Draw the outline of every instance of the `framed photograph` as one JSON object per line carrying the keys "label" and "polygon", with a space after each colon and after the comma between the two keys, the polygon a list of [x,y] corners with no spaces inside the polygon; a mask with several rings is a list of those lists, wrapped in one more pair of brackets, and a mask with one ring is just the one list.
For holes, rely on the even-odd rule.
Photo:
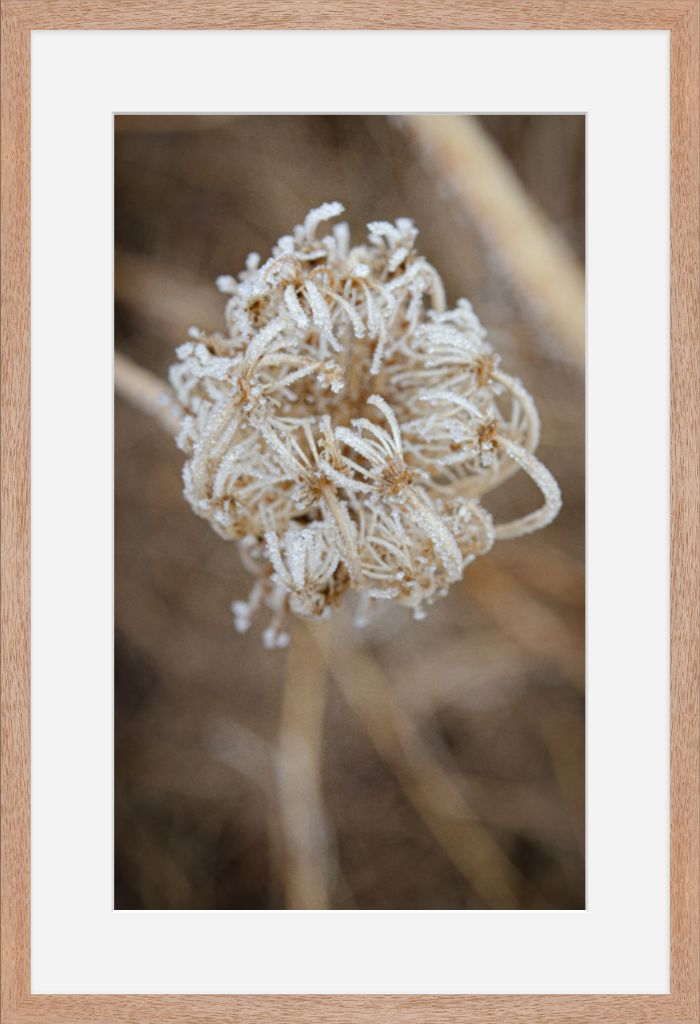
{"label": "framed photograph", "polygon": [[534,3],[522,10],[479,3],[396,14],[342,4],[276,11],[214,3],[2,3],[2,1021],[536,1021],[695,1022],[700,1012],[699,667],[700,661],[698,3]]}

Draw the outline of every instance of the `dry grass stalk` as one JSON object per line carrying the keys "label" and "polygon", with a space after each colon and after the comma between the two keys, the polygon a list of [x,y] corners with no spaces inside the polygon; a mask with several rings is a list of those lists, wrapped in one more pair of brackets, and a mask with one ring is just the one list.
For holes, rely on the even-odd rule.
{"label": "dry grass stalk", "polygon": [[117,352],[114,361],[114,374],[115,392],[133,406],[154,419],[171,435],[177,434],[181,420],[181,410],[170,387],[149,371],[142,368],[127,357]]}
{"label": "dry grass stalk", "polygon": [[377,752],[392,770],[407,797],[443,850],[474,892],[491,908],[505,908],[519,906],[524,896],[528,896],[541,907],[546,903],[503,852],[489,831],[469,807],[458,783],[425,741],[375,659],[366,652],[346,642],[338,629],[331,637],[330,631],[308,624],[308,635],[318,647],[349,705],[360,721]]}
{"label": "dry grass stalk", "polygon": [[565,241],[526,192],[507,160],[475,118],[456,115],[410,115],[402,118],[434,168],[448,183],[509,275],[519,295],[562,341],[577,364],[582,366],[585,356],[585,289],[582,269]]}
{"label": "dry grass stalk", "polygon": [[[476,566],[468,590],[470,599],[488,613],[495,623],[524,650],[538,659],[551,658],[567,681],[579,691],[584,687],[583,661],[584,657],[584,637],[569,627],[565,620],[519,582],[514,573],[491,560],[487,572]],[[538,583],[532,589],[543,586]]]}

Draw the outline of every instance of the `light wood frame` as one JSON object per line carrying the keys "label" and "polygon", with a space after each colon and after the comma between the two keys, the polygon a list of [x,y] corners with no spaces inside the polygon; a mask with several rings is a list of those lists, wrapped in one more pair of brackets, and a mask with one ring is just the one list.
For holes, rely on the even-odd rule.
{"label": "light wood frame", "polygon": [[[698,681],[700,677],[700,387],[699,70],[700,0],[524,0],[518,3],[481,0],[448,0],[430,8],[416,0],[404,0],[398,8],[371,0],[282,0],[265,8],[248,0],[2,0],[2,332],[0,409],[2,524],[2,855],[1,860],[2,960],[1,1020],[7,1024],[23,1022],[187,1021],[432,1022],[500,1021],[519,1022],[697,1022],[700,1018],[700,841]],[[41,29],[269,29],[547,29],[667,30],[671,41],[671,679],[671,990],[669,995],[629,996],[399,996],[202,996],[172,995],[134,996],[32,995],[30,989],[30,580],[29,562],[30,428],[30,32]]]}

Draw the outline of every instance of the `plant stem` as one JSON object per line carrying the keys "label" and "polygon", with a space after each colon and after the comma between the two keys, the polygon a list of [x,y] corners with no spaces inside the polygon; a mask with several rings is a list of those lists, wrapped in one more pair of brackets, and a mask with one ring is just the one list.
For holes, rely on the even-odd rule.
{"label": "plant stem", "polygon": [[117,351],[114,360],[114,371],[115,393],[136,408],[155,419],[167,432],[173,435],[177,434],[180,425],[182,414],[180,407],[170,387],[153,373],[144,369]]}
{"label": "plant stem", "polygon": [[309,639],[319,646],[328,667],[352,710],[356,714],[377,752],[391,769],[405,794],[449,859],[466,880],[470,888],[491,908],[505,909],[519,906],[525,893],[538,906],[547,906],[546,901],[503,852],[489,831],[472,812],[456,780],[421,736],[416,725],[376,660],[367,652],[348,642],[339,628],[334,635],[332,649],[328,635],[307,627]]}
{"label": "plant stem", "polygon": [[316,645],[308,643],[305,632],[296,622],[288,656],[276,754],[276,780],[284,849],[284,885],[288,909],[323,909],[329,907],[329,828],[323,801],[321,779],[322,753],[327,669]]}
{"label": "plant stem", "polygon": [[485,241],[503,264],[520,296],[558,336],[578,365],[582,365],[585,357],[585,288],[582,268],[564,239],[527,193],[507,160],[476,118],[457,115],[407,115],[402,119],[436,171],[445,179],[479,229]]}

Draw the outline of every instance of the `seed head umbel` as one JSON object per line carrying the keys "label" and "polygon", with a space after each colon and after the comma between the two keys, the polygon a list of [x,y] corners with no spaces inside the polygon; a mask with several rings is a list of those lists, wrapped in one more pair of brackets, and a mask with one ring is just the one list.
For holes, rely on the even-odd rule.
{"label": "seed head umbel", "polygon": [[[347,223],[328,224],[344,212],[341,203],[329,202],[310,212],[303,223],[281,238],[265,262],[252,253],[239,277],[221,276],[216,284],[227,297],[224,332],[207,334],[193,327],[169,376],[185,415],[177,442],[187,457],[183,472],[185,496],[193,509],[224,539],[237,541],[243,561],[255,578],[249,599],[233,601],[234,624],[243,632],[264,609],[268,617],[261,634],[267,647],[286,646],[288,614],[322,619],[352,596],[357,624],[365,624],[382,602],[393,601],[410,608],[417,619],[462,576],[467,566],[500,539],[516,537],[544,527],[557,515],[562,501],[556,480],[534,455],[540,435],[536,406],[521,382],[505,374],[470,303],[465,298],[448,310],[440,275],[415,248],[417,231],[410,219],[369,223],[367,241],[352,247]],[[544,498],[538,509],[509,523],[495,524],[482,503],[483,497],[520,469],[531,477]]]}

